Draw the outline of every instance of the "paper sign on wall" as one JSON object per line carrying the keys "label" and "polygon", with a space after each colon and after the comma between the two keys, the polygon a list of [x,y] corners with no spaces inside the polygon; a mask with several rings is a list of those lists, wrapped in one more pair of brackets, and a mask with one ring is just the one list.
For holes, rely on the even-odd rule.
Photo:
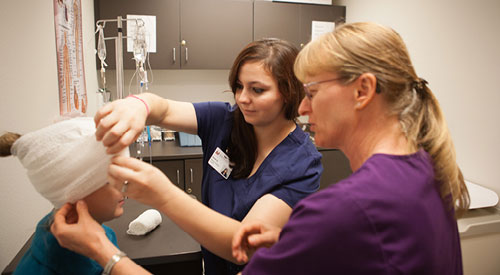
{"label": "paper sign on wall", "polygon": [[273,2],[285,2],[300,3],[313,4],[330,5],[332,4],[332,0],[273,0]]}
{"label": "paper sign on wall", "polygon": [[[146,43],[148,48],[148,52],[152,53],[156,53],[156,16],[136,15],[127,15],[127,19],[141,19],[144,21],[146,32]],[[127,36],[134,37],[137,29],[136,21],[132,20],[127,21]],[[127,38],[127,52],[133,52],[133,38]]]}
{"label": "paper sign on wall", "polygon": [[312,21],[311,41],[314,40],[323,34],[333,31],[335,27],[335,23],[334,22],[318,21]]}

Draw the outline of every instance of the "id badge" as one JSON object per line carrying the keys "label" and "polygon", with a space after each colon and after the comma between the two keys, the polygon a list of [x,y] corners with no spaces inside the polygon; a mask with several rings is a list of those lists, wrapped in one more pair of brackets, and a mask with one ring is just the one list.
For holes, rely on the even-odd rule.
{"label": "id badge", "polygon": [[230,166],[230,163],[229,158],[218,146],[207,163],[216,171],[223,177],[227,179],[231,173],[232,169]]}

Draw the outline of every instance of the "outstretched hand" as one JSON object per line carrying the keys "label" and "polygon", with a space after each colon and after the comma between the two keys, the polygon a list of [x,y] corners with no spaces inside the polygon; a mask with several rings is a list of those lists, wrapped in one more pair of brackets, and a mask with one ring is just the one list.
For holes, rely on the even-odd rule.
{"label": "outstretched hand", "polygon": [[117,100],[107,104],[100,109],[99,109],[94,118],[96,126],[96,139],[103,142],[104,146],[107,147],[107,154],[113,154],[118,153],[131,144],[137,139],[143,130],[148,115],[148,111],[145,107],[143,102],[136,98],[124,98],[126,99]]}
{"label": "outstretched hand", "polygon": [[[99,262],[101,259],[98,254],[107,251],[112,254],[119,250],[110,242],[105,233],[103,227],[90,216],[86,203],[83,201],[79,201],[74,205],[67,203],[54,214],[54,220],[51,226],[51,231],[61,246],[75,252],[93,259]],[[102,255],[105,259],[106,255]]]}
{"label": "outstretched hand", "polygon": [[[109,182],[126,196],[142,203],[159,209],[169,200],[169,196],[172,195],[172,188],[176,188],[165,175],[157,168],[143,161],[134,158],[122,156],[114,156],[108,170]],[[126,180],[127,185],[124,189],[123,184]]]}
{"label": "outstretched hand", "polygon": [[232,242],[232,253],[233,257],[241,263],[246,263],[254,252],[261,247],[270,247],[278,241],[281,230],[281,228],[256,222],[251,223],[243,224],[239,230],[234,234]]}

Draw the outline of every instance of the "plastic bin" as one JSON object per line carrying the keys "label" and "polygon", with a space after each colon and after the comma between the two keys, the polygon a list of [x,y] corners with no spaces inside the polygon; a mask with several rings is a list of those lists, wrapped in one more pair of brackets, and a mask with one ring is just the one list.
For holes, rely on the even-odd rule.
{"label": "plastic bin", "polygon": [[201,146],[201,139],[196,135],[194,135],[182,132],[179,132],[179,142],[180,146],[184,147]]}

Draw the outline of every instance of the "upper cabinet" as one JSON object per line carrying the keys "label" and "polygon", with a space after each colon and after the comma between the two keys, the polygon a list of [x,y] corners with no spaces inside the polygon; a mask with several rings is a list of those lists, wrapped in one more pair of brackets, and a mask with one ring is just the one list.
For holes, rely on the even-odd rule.
{"label": "upper cabinet", "polygon": [[[106,19],[115,19],[119,16],[126,18],[127,14],[138,15],[156,15],[156,53],[150,53],[150,64],[153,69],[226,69],[231,67],[234,58],[244,46],[252,41],[252,23],[253,9],[251,0],[146,0],[142,1],[130,0],[95,0],[95,20]],[[111,69],[115,68],[115,54],[114,41],[106,40],[107,54],[106,62]],[[132,59],[132,53],[127,52],[125,39],[123,40],[124,56],[123,61],[125,69],[135,69],[135,63]],[[108,23],[105,29],[105,37],[111,37],[117,34],[116,24]],[[126,22],[123,27],[126,36]]]}
{"label": "upper cabinet", "polygon": [[311,39],[312,21],[344,22],[346,13],[345,6],[323,5],[302,4],[275,2],[256,0],[254,3],[254,39],[273,37],[288,40],[300,48],[307,44]]}
{"label": "upper cabinet", "polygon": [[[94,4],[95,6],[95,20],[111,19],[115,19],[119,16],[126,18],[127,15],[152,15],[156,16],[156,53],[150,53],[150,64],[152,69],[176,69],[180,68],[180,22],[179,18],[180,0],[146,0],[142,1],[130,0],[96,0]],[[106,40],[106,50],[107,48],[106,62],[111,69],[115,69],[115,42],[112,40]],[[132,53],[127,51],[127,40],[123,39],[123,63],[125,69],[135,69],[135,62]],[[115,37],[117,34],[116,23],[107,23],[104,30],[106,37]],[[126,22],[123,25],[123,31],[124,37],[127,33]],[[98,68],[100,63],[98,60]]]}
{"label": "upper cabinet", "polygon": [[[267,1],[237,0],[94,0],[95,20],[110,19],[116,19],[119,15],[124,18],[128,15],[151,15],[156,16],[156,53],[150,53],[150,64],[152,69],[229,69],[232,65],[233,61],[244,46],[254,40],[266,37],[275,37],[291,41],[298,47],[308,42],[311,36],[311,20],[328,21],[337,21],[345,17],[345,6],[331,6],[300,4],[280,3]],[[106,62],[111,70],[115,68],[115,44],[113,40],[106,40],[107,55]],[[131,52],[127,52],[126,39],[123,39],[123,59],[124,69],[135,69],[135,63]],[[117,35],[116,23],[108,23],[105,28],[105,37],[113,37]],[[126,22],[123,26],[123,35],[127,34]]]}
{"label": "upper cabinet", "polygon": [[181,59],[180,64],[181,68],[192,69],[228,69],[232,66],[234,59],[244,46],[251,42],[253,38],[252,33],[252,2],[249,0],[245,1],[237,0],[181,0],[180,17],[180,23]]}

